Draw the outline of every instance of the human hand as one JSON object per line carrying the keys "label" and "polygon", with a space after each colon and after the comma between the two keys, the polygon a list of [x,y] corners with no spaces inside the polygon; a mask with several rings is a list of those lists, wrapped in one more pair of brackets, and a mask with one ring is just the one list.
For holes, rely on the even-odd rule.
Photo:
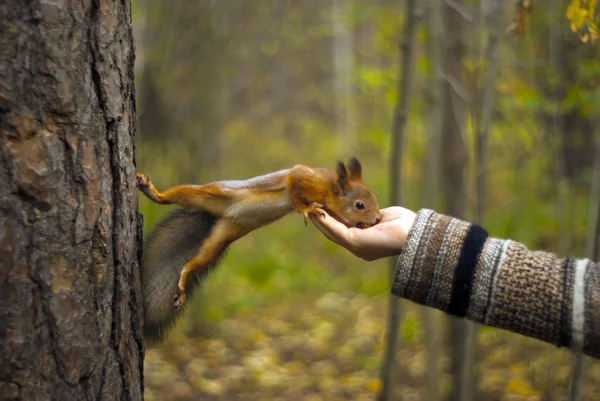
{"label": "human hand", "polygon": [[309,216],[313,224],[330,240],[344,247],[358,257],[370,261],[389,256],[398,255],[401,251],[407,239],[409,231],[413,224],[416,214],[410,210],[400,207],[390,207],[381,210],[383,218],[378,224],[365,229],[349,228],[326,213],[324,215],[310,214]]}

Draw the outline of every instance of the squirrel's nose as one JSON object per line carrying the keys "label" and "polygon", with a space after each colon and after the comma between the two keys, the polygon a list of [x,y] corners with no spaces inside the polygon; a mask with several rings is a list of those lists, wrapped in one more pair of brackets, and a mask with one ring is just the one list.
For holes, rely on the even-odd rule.
{"label": "squirrel's nose", "polygon": [[380,222],[381,221],[383,217],[381,213],[380,212],[376,218],[376,224]]}

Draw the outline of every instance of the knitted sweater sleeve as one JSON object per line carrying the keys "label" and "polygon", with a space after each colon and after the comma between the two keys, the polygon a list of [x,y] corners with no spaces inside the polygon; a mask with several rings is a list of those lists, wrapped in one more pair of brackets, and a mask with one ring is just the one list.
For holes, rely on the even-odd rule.
{"label": "knitted sweater sleeve", "polygon": [[459,317],[464,317],[475,322],[508,330],[560,346],[583,352],[600,359],[600,267],[589,260],[566,258],[562,259],[551,253],[529,250],[523,245],[514,241],[489,238],[487,232],[479,226],[424,209],[419,211],[397,264],[392,293],[420,304],[430,306]]}

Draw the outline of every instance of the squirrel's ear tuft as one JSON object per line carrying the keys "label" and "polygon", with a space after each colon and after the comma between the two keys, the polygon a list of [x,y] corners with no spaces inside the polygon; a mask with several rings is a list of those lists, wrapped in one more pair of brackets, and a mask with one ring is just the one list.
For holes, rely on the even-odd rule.
{"label": "squirrel's ear tuft", "polygon": [[351,181],[355,181],[362,182],[362,167],[359,161],[356,157],[351,157],[348,162],[347,165],[349,174],[349,178]]}
{"label": "squirrel's ear tuft", "polygon": [[350,188],[350,183],[347,169],[341,161],[338,161],[336,168],[337,177],[337,181],[338,185],[343,193],[346,193]]}

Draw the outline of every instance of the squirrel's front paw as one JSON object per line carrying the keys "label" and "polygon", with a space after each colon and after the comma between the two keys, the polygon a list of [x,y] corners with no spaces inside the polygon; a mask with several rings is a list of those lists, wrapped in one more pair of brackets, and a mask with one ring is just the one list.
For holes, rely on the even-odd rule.
{"label": "squirrel's front paw", "polygon": [[321,216],[325,216],[325,214],[322,210],[326,207],[324,205],[314,202],[310,205],[310,207],[309,212],[317,214]]}
{"label": "squirrel's front paw", "polygon": [[304,223],[306,227],[308,225],[307,224],[310,212],[311,213],[317,214],[321,216],[325,216],[325,214],[322,209],[324,208],[324,206],[318,203],[314,202],[309,207],[305,209],[301,212],[304,218]]}
{"label": "squirrel's front paw", "polygon": [[175,301],[173,307],[177,310],[179,310],[185,301],[186,297],[185,292],[183,291],[181,291],[173,297],[174,301]]}
{"label": "squirrel's front paw", "polygon": [[139,189],[149,188],[151,184],[150,176],[147,176],[141,173],[137,173],[136,176],[137,185]]}

